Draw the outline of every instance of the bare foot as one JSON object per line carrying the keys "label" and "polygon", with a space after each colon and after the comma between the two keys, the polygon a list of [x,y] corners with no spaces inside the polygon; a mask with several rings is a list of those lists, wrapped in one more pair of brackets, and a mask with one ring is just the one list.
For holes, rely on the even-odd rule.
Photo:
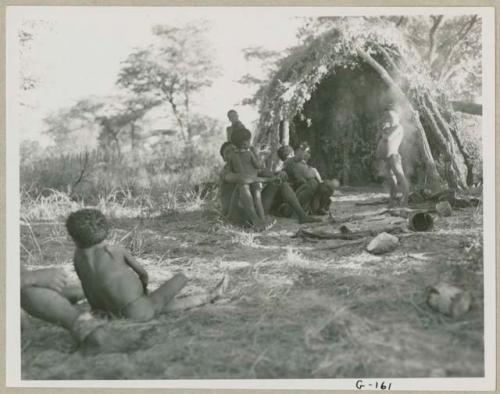
{"label": "bare foot", "polygon": [[277,221],[273,218],[268,217],[263,223],[260,223],[254,226],[254,229],[257,231],[264,231],[268,230],[274,226],[276,222]]}
{"label": "bare foot", "polygon": [[229,277],[226,273],[221,280],[217,284],[213,289],[208,292],[202,294],[176,298],[172,300],[163,308],[162,312],[167,312],[174,311],[185,310],[211,303],[222,296],[222,295],[227,289],[229,281]]}
{"label": "bare foot", "polygon": [[316,218],[308,215],[299,219],[299,223],[301,224],[312,223],[317,223],[323,221],[319,218]]}

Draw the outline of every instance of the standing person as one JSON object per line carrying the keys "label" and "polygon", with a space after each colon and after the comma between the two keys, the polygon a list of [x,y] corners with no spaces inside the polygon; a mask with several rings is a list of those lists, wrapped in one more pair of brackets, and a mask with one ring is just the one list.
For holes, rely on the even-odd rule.
{"label": "standing person", "polygon": [[[406,207],[408,203],[409,185],[403,170],[401,157],[399,150],[404,134],[404,130],[400,122],[399,115],[394,105],[387,109],[383,116],[376,152],[376,158],[382,161],[384,168],[384,175],[390,187],[390,199],[389,206],[393,207],[399,204]],[[397,195],[400,190],[403,196],[398,200]]]}
{"label": "standing person", "polygon": [[236,110],[232,109],[227,112],[227,116],[229,120],[232,124],[226,128],[226,133],[227,141],[231,143],[231,136],[234,130],[239,129],[247,129],[239,119],[239,116]]}

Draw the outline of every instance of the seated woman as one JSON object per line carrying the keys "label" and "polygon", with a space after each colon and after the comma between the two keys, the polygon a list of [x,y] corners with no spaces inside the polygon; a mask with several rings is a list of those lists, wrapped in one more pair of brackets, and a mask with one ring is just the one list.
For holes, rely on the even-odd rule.
{"label": "seated woman", "polygon": [[[295,194],[286,180],[286,174],[282,172],[276,175],[266,170],[261,170],[257,176],[252,176],[243,174],[239,174],[232,172],[228,164],[235,148],[230,142],[226,142],[221,146],[220,153],[226,164],[220,174],[220,195],[223,214],[233,223],[237,225],[250,226],[258,229],[265,228],[269,221],[263,221],[257,213],[256,208],[260,203],[263,206],[265,213],[269,214],[273,208],[279,205],[283,201],[289,204],[291,208],[298,218],[300,223],[307,223],[318,222],[319,220],[306,214],[302,208]],[[256,203],[247,185],[260,181],[263,185],[263,189],[261,193],[261,201]]]}
{"label": "seated woman", "polygon": [[324,215],[328,213],[329,207],[331,202],[330,197],[333,195],[334,189],[337,185],[334,181],[323,181],[317,169],[311,166],[307,163],[310,158],[310,149],[306,142],[299,146],[295,152],[291,147],[286,145],[279,148],[277,153],[279,158],[284,162],[284,170],[287,174],[299,201],[306,212],[313,214]]}

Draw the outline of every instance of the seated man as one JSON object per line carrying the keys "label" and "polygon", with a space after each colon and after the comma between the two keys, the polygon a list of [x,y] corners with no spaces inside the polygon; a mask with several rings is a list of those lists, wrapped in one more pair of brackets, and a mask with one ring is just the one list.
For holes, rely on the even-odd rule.
{"label": "seated man", "polygon": [[307,215],[302,208],[289,184],[286,181],[286,174],[282,173],[275,175],[265,170],[261,170],[257,176],[251,176],[232,172],[228,164],[235,148],[231,143],[226,142],[221,146],[220,153],[226,164],[221,172],[220,179],[220,195],[223,215],[227,217],[231,222],[237,225],[250,226],[259,229],[266,226],[256,213],[254,198],[246,185],[257,182],[262,182],[264,185],[261,195],[261,203],[266,213],[268,213],[275,207],[280,205],[281,200],[288,203],[298,218],[300,223],[307,223],[318,222],[319,220]]}
{"label": "seated man", "polygon": [[279,158],[284,162],[284,169],[289,177],[298,198],[303,208],[309,213],[323,215],[328,213],[329,208],[335,185],[333,181],[323,181],[317,169],[307,164],[307,162],[310,158],[310,148],[305,142],[299,146],[296,152],[289,146],[283,146],[279,148],[277,153]]}

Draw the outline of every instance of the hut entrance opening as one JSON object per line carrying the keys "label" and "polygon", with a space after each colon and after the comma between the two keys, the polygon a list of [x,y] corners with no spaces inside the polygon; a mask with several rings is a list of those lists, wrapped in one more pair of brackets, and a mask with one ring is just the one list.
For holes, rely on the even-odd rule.
{"label": "hut entrance opening", "polygon": [[394,98],[387,86],[369,66],[361,64],[354,69],[336,69],[335,72],[324,78],[304,106],[300,114],[296,115],[291,123],[290,141],[293,146],[306,140],[311,147],[311,163],[327,178],[338,178],[343,185],[364,185],[381,182],[380,172],[376,165],[375,154],[378,128],[383,111]]}

